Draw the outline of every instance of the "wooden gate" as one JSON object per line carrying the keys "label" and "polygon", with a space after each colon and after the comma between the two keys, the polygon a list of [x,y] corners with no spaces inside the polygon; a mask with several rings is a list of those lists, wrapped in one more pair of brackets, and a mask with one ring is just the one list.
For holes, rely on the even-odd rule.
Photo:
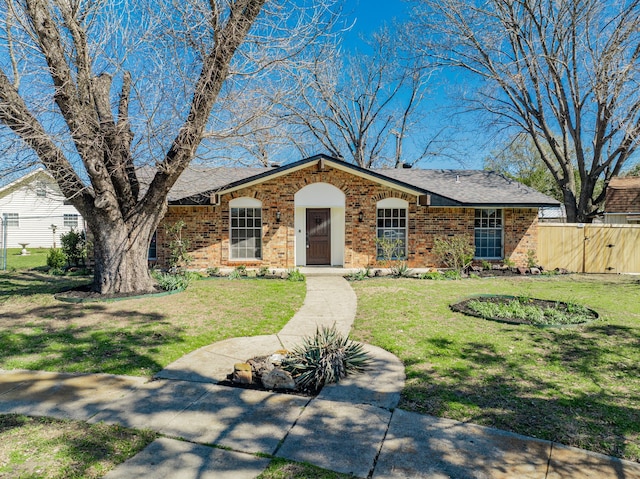
{"label": "wooden gate", "polygon": [[539,263],[547,270],[558,268],[563,268],[573,272],[596,273],[640,273],[640,225],[592,224],[562,224],[540,223],[538,227],[538,243],[537,258]]}

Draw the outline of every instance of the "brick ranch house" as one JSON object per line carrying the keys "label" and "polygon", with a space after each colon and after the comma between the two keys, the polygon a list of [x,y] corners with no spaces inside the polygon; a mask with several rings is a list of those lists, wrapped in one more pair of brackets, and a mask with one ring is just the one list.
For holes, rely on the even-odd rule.
{"label": "brick ranch house", "polygon": [[558,202],[530,188],[495,173],[484,171],[397,169],[367,170],[321,154],[294,163],[272,168],[201,168],[194,166],[185,171],[170,193],[168,211],[157,231],[157,242],[150,248],[160,266],[167,265],[169,239],[164,228],[181,220],[185,223],[182,235],[190,241],[191,269],[245,266],[249,267],[292,268],[298,266],[327,265],[350,268],[380,265],[383,258],[375,240],[380,237],[397,238],[403,243],[399,256],[412,268],[441,266],[431,252],[435,237],[468,234],[475,241],[476,258],[497,261],[509,258],[519,265],[526,264],[527,251],[536,250],[538,209],[543,206],[558,206]]}

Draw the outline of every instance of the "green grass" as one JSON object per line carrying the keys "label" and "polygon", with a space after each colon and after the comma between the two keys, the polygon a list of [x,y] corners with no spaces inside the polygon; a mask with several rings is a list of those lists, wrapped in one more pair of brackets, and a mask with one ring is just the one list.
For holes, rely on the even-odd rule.
{"label": "green grass", "polygon": [[[636,461],[640,460],[640,293],[640,281],[634,277],[574,275],[532,278],[478,279],[442,282],[381,278],[351,284],[358,296],[358,311],[351,337],[380,346],[399,356],[406,366],[407,380],[400,407],[418,412],[496,427]],[[583,326],[555,329],[541,329],[534,326],[505,324],[472,317],[450,311],[449,305],[473,294],[501,294],[532,297],[580,304],[600,312],[600,319]]]}
{"label": "green grass", "polygon": [[75,284],[87,282],[88,278],[56,277],[31,272],[0,274],[0,368],[9,369],[19,368],[67,372],[97,372],[143,376],[153,375],[171,362],[200,347],[232,337],[272,334],[280,330],[299,308],[304,300],[305,282],[294,283],[283,280],[257,280],[231,281],[220,279],[195,281],[185,292],[158,298],[135,299],[109,303],[72,304],[59,302],[53,298],[53,293]]}
{"label": "green grass", "polygon": [[[29,255],[22,256],[21,254],[22,248],[7,248],[7,270],[27,270],[46,266],[46,261],[49,249],[47,248],[28,248]],[[3,250],[0,249],[0,254],[3,254]]]}
{"label": "green grass", "polygon": [[43,479],[98,478],[105,476],[108,471],[143,449],[157,437],[156,432],[135,430],[115,425],[96,424],[92,425],[79,421],[61,420],[41,417],[32,418],[21,415],[0,415],[0,477]]}
{"label": "green grass", "polygon": [[355,476],[339,473],[322,469],[312,465],[293,462],[278,458],[274,458],[267,469],[255,479],[346,479],[355,478]]}

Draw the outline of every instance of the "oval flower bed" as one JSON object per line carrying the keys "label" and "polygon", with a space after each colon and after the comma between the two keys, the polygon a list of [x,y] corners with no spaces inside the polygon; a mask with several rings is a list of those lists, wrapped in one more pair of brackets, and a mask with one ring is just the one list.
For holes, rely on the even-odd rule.
{"label": "oval flower bed", "polygon": [[538,299],[520,296],[485,295],[466,299],[450,306],[453,311],[477,317],[510,323],[521,324],[527,324],[539,326],[556,326],[582,324],[598,319],[598,313],[579,304]]}

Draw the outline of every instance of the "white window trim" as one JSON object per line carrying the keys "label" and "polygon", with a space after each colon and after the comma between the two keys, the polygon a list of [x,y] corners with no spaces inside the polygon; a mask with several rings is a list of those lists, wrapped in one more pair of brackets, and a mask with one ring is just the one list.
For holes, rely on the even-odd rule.
{"label": "white window trim", "polygon": [[474,248],[476,248],[475,244],[476,238],[476,230],[480,229],[485,230],[497,230],[498,228],[481,227],[475,228],[475,215],[476,210],[493,210],[500,211],[501,219],[500,233],[501,243],[501,249],[500,256],[477,256],[474,250],[474,259],[481,260],[500,260],[504,259],[504,249],[505,245],[504,236],[504,208],[474,208]]}
{"label": "white window trim", "polygon": [[[397,258],[397,260],[403,261],[408,258],[408,240],[409,212],[409,203],[405,200],[398,198],[386,198],[386,199],[378,201],[376,205],[376,240],[379,236],[378,235],[380,228],[377,224],[378,218],[378,210],[383,209],[404,209],[405,211],[404,243],[404,258]],[[378,255],[378,247],[376,243],[376,259],[378,260],[382,259]]]}
{"label": "white window trim", "polygon": [[237,258],[233,257],[232,230],[232,209],[241,208],[259,208],[261,211],[261,220],[262,222],[263,213],[262,202],[254,198],[246,197],[241,197],[230,200],[229,205],[229,220],[228,229],[229,247],[228,256],[230,261],[258,261],[262,260],[263,250],[264,246],[262,240],[263,238],[262,225],[260,225],[260,256],[256,257],[239,257]]}
{"label": "white window trim", "polygon": [[[64,214],[63,215],[63,226],[67,228],[78,228],[79,224],[79,216],[78,214],[70,213],[66,213]],[[73,225],[69,224],[68,225],[68,220],[75,220]]]}

